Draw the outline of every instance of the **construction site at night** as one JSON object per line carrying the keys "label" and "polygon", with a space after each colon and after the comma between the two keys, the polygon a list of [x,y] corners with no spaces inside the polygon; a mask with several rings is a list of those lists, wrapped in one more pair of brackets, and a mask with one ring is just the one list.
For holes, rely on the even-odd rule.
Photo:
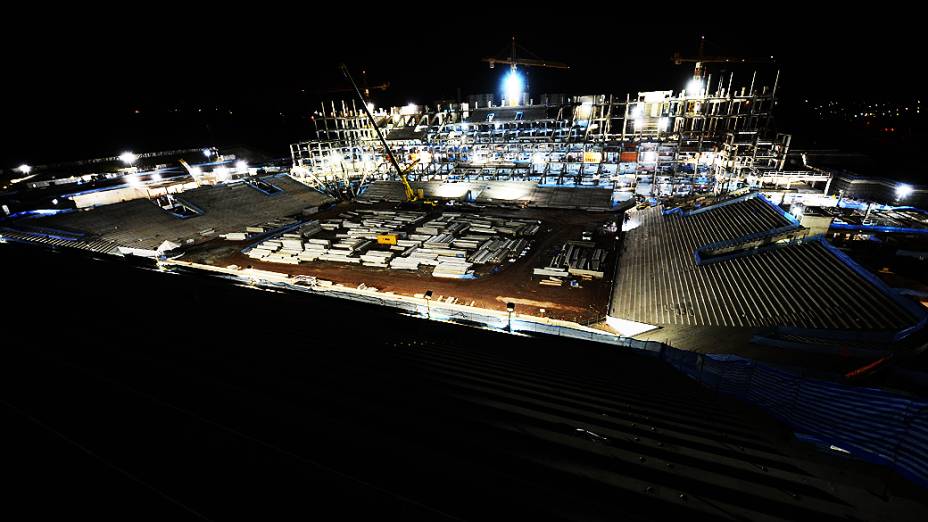
{"label": "construction site at night", "polygon": [[[381,107],[357,71],[342,65],[346,93],[323,101],[311,116],[314,134],[289,146],[289,159],[263,162],[243,148],[212,147],[134,154],[42,167],[20,166],[4,186],[0,241],[81,253],[93,258],[122,259],[150,271],[202,274],[248,288],[371,304],[416,320],[446,322],[524,337],[564,337],[660,356],[695,380],[707,379],[702,368],[735,360],[752,365],[781,365],[811,374],[863,375],[891,360],[922,368],[928,312],[928,283],[917,282],[909,263],[928,257],[928,188],[882,179],[865,179],[817,165],[814,155],[791,149],[792,136],[773,124],[782,72],[767,63],[746,74],[712,72],[735,58],[674,55],[676,65],[694,69],[688,84],[632,93],[550,94],[529,91],[521,72],[528,68],[569,69],[567,64],[528,57],[513,41],[510,55],[485,59],[501,82],[499,92]],[[923,447],[903,474],[919,483],[928,481]],[[892,375],[896,387],[922,390],[924,383],[902,370]],[[867,251],[875,246],[895,252],[890,261],[875,260]],[[776,400],[751,396],[752,403],[776,411]],[[738,376],[718,370],[716,391]],[[364,311],[345,321],[364,329]],[[828,505],[815,513],[844,509]]]}
{"label": "construction site at night", "polygon": [[[322,104],[312,117],[317,137],[291,145],[291,166],[253,165],[216,149],[153,154],[146,167],[133,153],[111,185],[56,197],[73,201],[74,210],[27,212],[21,219],[7,220],[3,237],[114,254],[157,258],[162,268],[179,263],[233,273],[249,281],[266,280],[375,296],[385,302],[407,299],[415,313],[455,305],[474,310],[473,322],[512,328],[512,319],[572,330],[586,337],[657,339],[700,351],[703,327],[737,329],[732,345],[711,344],[730,353],[765,353],[770,344],[783,344],[786,329],[825,331],[880,330],[888,341],[924,322],[920,306],[905,300],[821,238],[842,221],[815,216],[815,208],[833,209],[853,194],[833,194],[833,174],[789,157],[791,136],[771,130],[780,71],[772,71],[770,87],[761,83],[756,72],[737,84],[733,74],[713,77],[702,58],[686,88],[621,95],[530,95],[524,88],[518,67],[567,65],[500,57],[505,72],[502,93],[471,96],[466,101],[378,108],[344,68],[354,93]],[[835,296],[814,287],[820,263],[835,265],[835,283],[848,289]],[[95,179],[85,175],[51,183],[57,189]]]}

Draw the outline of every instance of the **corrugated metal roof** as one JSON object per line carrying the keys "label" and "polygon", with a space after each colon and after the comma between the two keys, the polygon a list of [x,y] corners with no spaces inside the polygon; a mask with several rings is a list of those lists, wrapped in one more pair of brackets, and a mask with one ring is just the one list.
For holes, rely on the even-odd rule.
{"label": "corrugated metal roof", "polygon": [[629,231],[624,242],[612,304],[612,316],[650,324],[749,327],[782,325],[816,329],[887,330],[895,331],[913,325],[918,319],[901,307],[887,289],[860,275],[860,269],[848,259],[841,259],[818,241],[775,248],[744,252],[740,256],[700,266],[694,262],[694,252],[701,246],[782,228],[790,223],[778,210],[761,198],[752,198],[730,204],[707,208],[694,215],[663,215],[660,206],[640,211],[641,226]]}

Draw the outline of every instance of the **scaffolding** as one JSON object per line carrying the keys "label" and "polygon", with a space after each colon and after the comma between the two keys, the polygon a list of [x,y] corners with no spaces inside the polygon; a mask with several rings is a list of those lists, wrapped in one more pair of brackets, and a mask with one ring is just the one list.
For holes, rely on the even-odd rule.
{"label": "scaffolding", "polygon": [[[783,170],[791,139],[790,135],[772,132],[772,113],[776,98],[776,81],[772,89],[751,87],[732,88],[733,74],[718,81],[710,92],[711,76],[701,92],[648,91],[632,96],[597,95],[587,96],[544,95],[536,101],[524,96],[519,106],[496,105],[492,95],[475,96],[463,103],[440,103],[432,107],[411,105],[371,110],[400,164],[419,160],[408,176],[417,181],[519,180],[558,185],[611,187],[617,190],[635,190],[640,194],[669,195],[718,185],[719,180],[748,182],[776,178],[775,172]],[[318,139],[292,144],[293,174],[310,183],[329,185],[393,179],[394,175],[365,113],[353,102],[327,102],[313,116]]]}

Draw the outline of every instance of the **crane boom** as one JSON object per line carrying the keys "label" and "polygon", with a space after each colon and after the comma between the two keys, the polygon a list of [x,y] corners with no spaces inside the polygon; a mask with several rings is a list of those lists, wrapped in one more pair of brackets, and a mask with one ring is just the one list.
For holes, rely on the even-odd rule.
{"label": "crane boom", "polygon": [[697,57],[684,57],[681,53],[676,52],[671,56],[671,60],[674,64],[679,65],[686,63],[694,63],[694,78],[701,78],[703,71],[703,65],[707,63],[773,63],[773,55],[768,58],[747,58],[727,56],[708,56],[704,55],[705,36],[701,34]]}
{"label": "crane boom", "polygon": [[675,65],[679,65],[685,63],[764,63],[772,61],[768,59],[758,58],[744,58],[720,56],[705,56],[701,58],[697,57],[684,57],[679,53],[674,53],[671,58]]}
{"label": "crane boom", "polygon": [[481,59],[483,60],[481,61],[489,63],[491,68],[494,68],[497,63],[513,66],[514,65],[520,65],[533,67],[537,67],[561,69],[570,69],[569,65],[561,62],[541,60],[516,58],[494,58],[489,57]]}
{"label": "crane boom", "polygon": [[[332,88],[319,90],[315,91],[315,94],[334,94],[348,92],[354,92],[354,88],[347,88],[344,87],[340,88]],[[370,91],[387,91],[391,85],[389,81],[369,86],[364,89]]]}
{"label": "crane boom", "polygon": [[340,68],[347,79],[348,79],[361,102],[361,105],[385,150],[386,155],[396,171],[404,187],[404,192],[408,203],[420,201],[427,204],[434,203],[432,202],[423,200],[423,194],[414,192],[405,175],[418,163],[418,159],[409,164],[405,169],[401,168],[372,114],[363,95],[354,80],[345,64],[341,64]]}
{"label": "crane boom", "polygon": [[517,49],[520,48],[530,54],[535,54],[516,44],[515,36],[513,34],[511,42],[511,49],[509,57],[484,57],[481,61],[488,63],[490,68],[494,68],[497,63],[509,65],[513,70],[519,65],[529,67],[536,67],[560,69],[570,69],[569,65],[561,62],[547,60],[536,58],[525,58],[517,57]]}

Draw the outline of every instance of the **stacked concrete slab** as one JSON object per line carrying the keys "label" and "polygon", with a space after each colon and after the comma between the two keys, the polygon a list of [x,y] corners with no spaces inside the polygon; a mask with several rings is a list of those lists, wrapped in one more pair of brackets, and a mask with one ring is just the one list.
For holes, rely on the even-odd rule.
{"label": "stacked concrete slab", "polygon": [[[447,212],[428,219],[426,213],[360,209],[345,212],[336,217],[312,223],[312,230],[332,237],[305,237],[297,231],[264,240],[246,252],[250,256],[264,261],[290,264],[294,263],[322,261],[363,265],[367,267],[403,270],[418,270],[422,267],[431,267],[434,277],[469,277],[476,265],[501,263],[524,254],[530,248],[531,240],[540,230],[540,223],[535,220]],[[377,238],[386,235],[392,237],[396,244],[381,244]]]}
{"label": "stacked concrete slab", "polygon": [[605,262],[608,252],[591,241],[566,241],[556,253],[549,258],[545,267],[534,269],[534,275],[561,278],[572,276],[587,278],[603,279],[605,270]]}

